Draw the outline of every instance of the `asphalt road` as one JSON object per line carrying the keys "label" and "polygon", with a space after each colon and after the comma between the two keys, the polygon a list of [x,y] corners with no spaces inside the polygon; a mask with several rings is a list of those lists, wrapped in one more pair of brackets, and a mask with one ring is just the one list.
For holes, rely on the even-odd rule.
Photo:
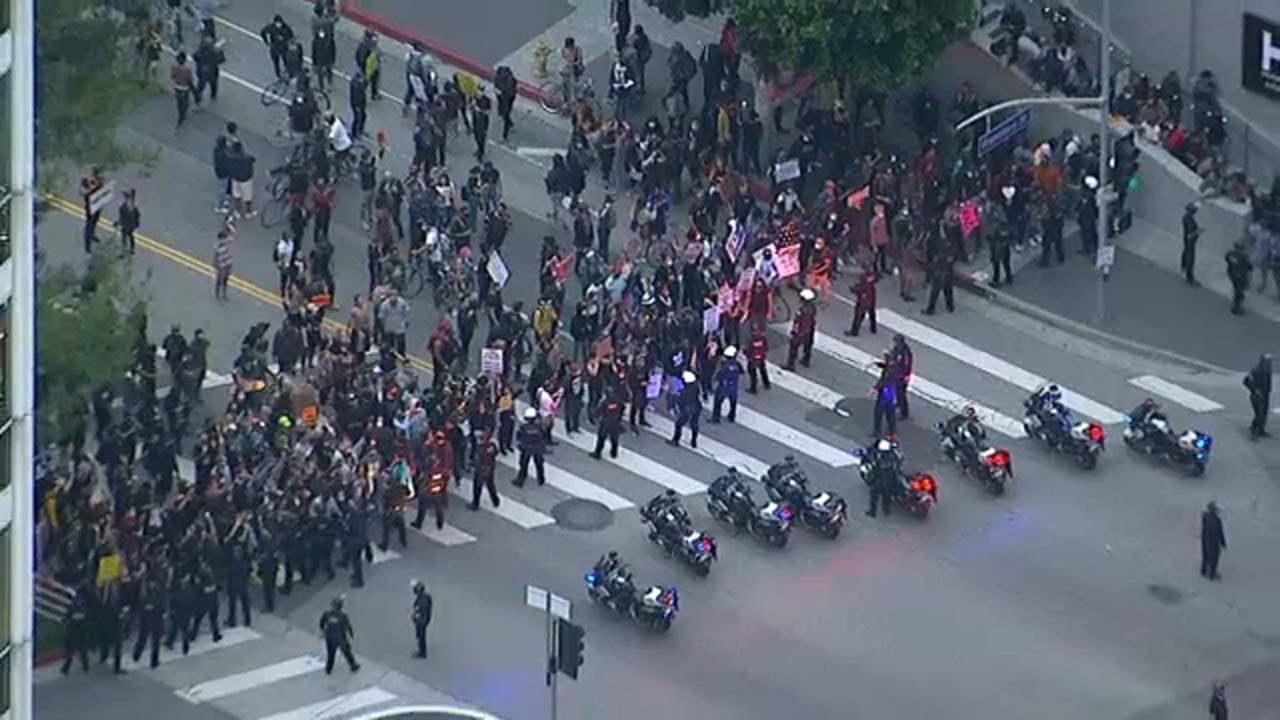
{"label": "asphalt road", "polygon": [[[770,463],[794,451],[816,486],[840,491],[857,511],[866,499],[850,468],[814,459],[812,442],[844,450],[867,442],[870,376],[853,368],[856,353],[878,354],[898,330],[915,346],[918,389],[932,385],[1016,419],[1027,381],[1050,377],[1081,394],[1081,415],[1124,411],[1149,393],[1129,382],[1138,375],[1156,375],[1224,407],[1197,414],[1168,402],[1175,425],[1193,425],[1216,436],[1214,463],[1205,479],[1187,480],[1111,444],[1098,472],[1086,474],[1026,441],[992,436],[1013,452],[1017,478],[1010,496],[993,500],[942,463],[930,427],[945,411],[915,397],[913,419],[898,430],[910,465],[937,472],[942,503],[925,524],[899,516],[871,521],[859,515],[834,544],[800,532],[785,551],[773,551],[715,528],[696,497],[687,502],[696,523],[721,536],[721,559],[707,580],[695,580],[645,542],[634,510],[618,509],[603,529],[581,533],[558,525],[526,530],[487,511],[450,510],[450,523],[477,540],[449,548],[415,535],[399,558],[371,567],[366,588],[347,595],[362,657],[510,720],[545,717],[548,698],[542,683],[543,617],[523,604],[525,584],[537,584],[574,601],[574,618],[587,628],[587,660],[579,682],[560,682],[561,718],[701,717],[707,720],[800,717],[1181,718],[1217,678],[1240,684],[1233,709],[1247,718],[1280,702],[1280,692],[1265,676],[1280,647],[1280,624],[1272,609],[1280,581],[1272,570],[1279,461],[1275,444],[1248,443],[1238,377],[1207,377],[1118,355],[961,296],[957,314],[924,319],[911,307],[888,303],[879,336],[844,339],[849,309],[837,301],[820,317],[824,343],[802,383],[786,376],[763,398],[744,398],[745,407],[803,436],[804,448],[760,427],[706,425],[702,450],[666,447],[657,432],[624,438],[624,446],[668,471],[709,483],[725,464]],[[122,133],[159,151],[159,162],[143,176],[120,179],[138,188],[145,236],[138,271],[148,280],[157,334],[170,322],[205,327],[213,342],[212,365],[227,364],[246,327],[273,314],[272,236],[249,220],[235,254],[236,290],[230,305],[214,304],[207,260],[211,254],[216,186],[208,163],[215,133],[228,118],[239,122],[263,172],[272,151],[262,139],[272,116],[249,89],[228,81],[217,103],[175,134],[170,101],[161,97],[139,108]],[[669,637],[653,637],[586,604],[581,575],[607,549],[618,549],[633,566],[637,580],[679,585],[683,611]],[[514,272],[507,298],[532,300],[538,238],[558,231],[543,222],[542,167],[515,152],[495,150],[508,202],[517,212],[505,259]],[[637,464],[595,463],[570,443],[560,445],[549,462],[634,504],[662,490]],[[339,299],[364,290],[364,243],[353,200],[342,198],[335,222]],[[1210,498],[1222,504],[1231,544],[1219,585],[1196,576],[1197,514]],[[431,660],[410,661],[409,579],[424,578],[437,599]],[[75,261],[79,242],[70,218],[49,217],[39,230],[42,248],[55,261]],[[227,70],[253,85],[269,80],[260,46],[235,34]],[[499,488],[538,512],[552,514],[568,496],[555,488],[511,489],[502,471]],[[286,619],[308,633],[340,581],[287,609]],[[388,129],[395,154],[409,145],[398,108],[385,101],[372,109],[369,127]],[[419,354],[436,314],[422,302],[415,309],[409,347]],[[280,710],[231,697],[228,706],[236,718],[259,718]],[[528,117],[519,132],[542,143],[563,130]],[[236,7],[232,19],[255,29],[272,9]],[[853,417],[837,416],[819,397],[843,399]],[[456,178],[470,166],[463,147],[450,158]],[[180,679],[158,678],[176,691],[197,682],[184,670]],[[49,684],[71,690],[87,680],[75,678]],[[389,56],[387,77],[400,77]]]}

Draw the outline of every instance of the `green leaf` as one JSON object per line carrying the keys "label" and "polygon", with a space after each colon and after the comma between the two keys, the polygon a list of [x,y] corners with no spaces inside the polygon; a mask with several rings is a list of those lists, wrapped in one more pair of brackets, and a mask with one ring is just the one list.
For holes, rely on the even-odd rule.
{"label": "green leaf", "polygon": [[973,0],[731,0],[731,12],[737,23],[738,42],[765,77],[783,71],[811,73],[821,81],[836,81],[841,84],[890,90],[906,85],[924,73],[949,44],[966,36],[974,18]]}
{"label": "green leaf", "polygon": [[65,442],[83,419],[92,393],[102,385],[117,382],[131,365],[137,334],[136,309],[146,304],[143,291],[117,259],[105,253],[96,253],[83,270],[63,266],[40,269],[37,291],[37,402],[42,440]]}
{"label": "green leaf", "polygon": [[147,72],[137,45],[146,20],[105,9],[101,0],[41,0],[36,32],[37,80],[37,152],[42,171],[55,176],[64,165],[115,167],[140,159],[139,152],[117,141],[116,129],[124,118],[157,89],[153,78]]}

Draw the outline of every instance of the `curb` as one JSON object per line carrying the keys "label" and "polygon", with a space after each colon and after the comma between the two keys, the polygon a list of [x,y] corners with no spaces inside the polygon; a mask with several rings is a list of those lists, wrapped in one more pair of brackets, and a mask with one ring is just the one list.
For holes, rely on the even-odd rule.
{"label": "curb", "polygon": [[[495,76],[495,69],[483,63],[468,57],[448,46],[408,30],[401,25],[390,22],[360,6],[360,0],[339,0],[339,11],[341,15],[382,35],[407,44],[418,44],[426,51],[447,63],[486,80],[492,82]],[[540,89],[522,81],[517,81],[518,94],[527,99],[540,102],[550,97]]]}
{"label": "curb", "polygon": [[1082,336],[1102,344],[1108,344],[1135,355],[1161,362],[1184,366],[1198,373],[1213,374],[1232,374],[1236,371],[1218,366],[1168,350],[1126,339],[1049,311],[1034,304],[993,288],[964,271],[955,271],[954,276],[957,286],[966,291],[990,302],[1039,321],[1063,331]]}
{"label": "curb", "polygon": [[60,649],[46,652],[40,655],[35,658],[33,663],[34,667],[42,667],[49,666],[62,661],[67,657],[67,653]]}

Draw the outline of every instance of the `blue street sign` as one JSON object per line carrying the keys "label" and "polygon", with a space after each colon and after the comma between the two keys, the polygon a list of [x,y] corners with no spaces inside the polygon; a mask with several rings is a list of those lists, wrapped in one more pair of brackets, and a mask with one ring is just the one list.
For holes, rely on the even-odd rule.
{"label": "blue street sign", "polygon": [[978,141],[978,156],[982,157],[1028,129],[1031,121],[1031,108],[1023,108],[1013,115],[1000,122],[982,135]]}

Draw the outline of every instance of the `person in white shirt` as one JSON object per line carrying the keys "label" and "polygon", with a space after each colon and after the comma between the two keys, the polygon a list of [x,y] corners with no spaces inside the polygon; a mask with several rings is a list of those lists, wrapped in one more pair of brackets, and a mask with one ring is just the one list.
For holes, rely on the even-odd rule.
{"label": "person in white shirt", "polygon": [[326,118],[328,126],[328,137],[331,149],[336,155],[344,155],[350,151],[354,144],[350,134],[344,123],[334,113],[329,113]]}

